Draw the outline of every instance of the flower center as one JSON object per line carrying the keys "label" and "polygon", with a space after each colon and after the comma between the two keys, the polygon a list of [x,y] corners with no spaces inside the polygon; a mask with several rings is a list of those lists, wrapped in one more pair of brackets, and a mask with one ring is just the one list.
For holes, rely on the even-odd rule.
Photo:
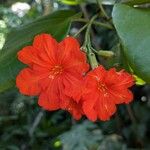
{"label": "flower center", "polygon": [[63,70],[63,67],[59,65],[57,65],[53,67],[50,71],[50,73],[49,78],[53,79],[57,76],[61,74],[62,74]]}
{"label": "flower center", "polygon": [[107,96],[108,94],[108,89],[106,85],[100,82],[98,82],[98,90],[104,93],[104,96]]}

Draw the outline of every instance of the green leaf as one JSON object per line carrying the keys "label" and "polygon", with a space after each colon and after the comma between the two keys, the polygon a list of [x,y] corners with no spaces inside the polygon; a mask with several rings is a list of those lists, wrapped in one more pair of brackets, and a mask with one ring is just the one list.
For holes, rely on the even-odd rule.
{"label": "green leaf", "polygon": [[61,141],[63,146],[63,150],[88,150],[86,149],[91,150],[97,149],[95,148],[98,147],[100,141],[101,142],[103,138],[103,135],[100,129],[93,123],[89,121],[85,121],[81,124],[78,124],[73,126],[70,131],[66,132],[59,136],[59,137]]}
{"label": "green leaf", "polygon": [[85,0],[59,0],[61,3],[69,5],[77,5],[83,2]]}
{"label": "green leaf", "polygon": [[146,84],[145,81],[138,77],[139,76],[134,75],[136,85],[145,85]]}
{"label": "green leaf", "polygon": [[[101,1],[102,4],[105,5],[113,5],[117,3],[124,3],[130,5],[134,5],[143,4],[150,3],[150,0],[98,0]],[[68,1],[66,2],[70,1],[74,1],[75,4],[75,1],[76,1],[76,5],[77,3],[77,1],[86,2],[93,3],[97,3],[97,0],[61,0],[59,1]]]}
{"label": "green leaf", "polygon": [[[105,5],[113,5],[118,1],[116,0],[98,0],[101,1],[102,4]],[[85,0],[85,2],[93,3],[97,3],[97,0]]]}
{"label": "green leaf", "polygon": [[73,11],[69,10],[62,10],[41,18],[33,22],[19,27],[14,29],[9,33],[2,51],[0,51],[0,92],[1,92],[15,85],[15,80],[16,76],[21,68],[23,68],[24,65],[17,60],[16,54],[19,50],[25,46],[29,45],[32,43],[34,36],[40,33],[49,33],[59,41],[63,39],[68,33],[71,23],[72,19],[81,17],[81,14],[77,14]]}
{"label": "green leaf", "polygon": [[[89,121],[86,120],[80,124],[76,124],[68,131],[64,133],[59,136],[60,140],[59,143],[63,144],[62,145],[62,149],[65,150],[111,150],[122,150],[122,149],[126,150],[126,146],[123,142],[121,136],[119,136],[115,134],[103,135],[103,134],[100,128],[95,124]],[[110,124],[108,125],[111,125],[111,123],[109,122]],[[105,124],[108,123],[107,121]]]}
{"label": "green leaf", "polygon": [[97,150],[127,150],[127,145],[124,143],[123,142],[122,137],[116,134],[113,134],[106,136],[102,142]]}
{"label": "green leaf", "polygon": [[148,83],[150,83],[150,66],[149,68],[150,62],[150,10],[133,8],[129,6],[122,4],[116,4],[113,9],[113,14],[112,12],[113,20],[114,24],[118,34],[122,41],[123,46],[125,55],[129,63],[135,74]]}
{"label": "green leaf", "polygon": [[[61,2],[68,5],[77,5],[84,2],[93,3],[97,3],[97,0],[58,0]],[[117,0],[98,0],[101,1],[102,4],[107,5],[114,5],[116,1]]]}
{"label": "green leaf", "polygon": [[[150,0],[98,0],[101,1],[102,4],[105,5],[113,5],[117,3],[124,3],[130,5],[134,5],[143,4],[150,3]],[[86,2],[93,3],[97,3],[97,0],[83,0]]]}
{"label": "green leaf", "polygon": [[127,4],[130,5],[136,5],[143,4],[150,3],[150,0],[122,0],[122,2]]}

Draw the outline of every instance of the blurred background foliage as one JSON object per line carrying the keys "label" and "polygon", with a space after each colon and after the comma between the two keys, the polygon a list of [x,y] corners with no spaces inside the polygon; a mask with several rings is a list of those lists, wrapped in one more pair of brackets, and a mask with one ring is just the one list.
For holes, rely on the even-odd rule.
{"label": "blurred background foliage", "polygon": [[[134,94],[134,102],[132,102],[130,106],[121,105],[116,113],[110,121],[104,122],[100,121],[93,123],[84,118],[77,122],[71,118],[70,114],[62,110],[54,112],[43,111],[37,104],[37,97],[29,97],[19,94],[18,90],[14,88],[6,91],[0,94],[0,150],[74,150],[115,150],[138,149],[150,149],[150,137],[149,139],[150,131],[150,85],[144,85],[142,86],[134,86],[132,90]],[[99,10],[94,0],[86,0],[86,3],[80,4],[81,1],[61,0],[58,1],[54,0],[0,0],[0,49],[2,49],[7,34],[12,28],[24,25],[42,16],[44,16],[56,10],[63,9],[73,9],[76,11],[82,11],[86,17],[90,17]],[[120,46],[118,46],[118,38],[115,31],[111,31],[104,28],[93,27],[92,35],[93,45],[96,49],[103,49],[107,50],[111,49],[116,53],[116,57],[108,60],[105,58],[98,60],[101,62],[108,68],[112,66],[123,66],[123,56],[120,55]],[[103,4],[110,4],[104,6],[108,14],[111,15],[112,9],[112,4],[116,1],[110,0],[104,0]],[[82,23],[76,22],[71,26],[70,34],[75,34],[83,25]],[[81,34],[78,38],[82,44],[84,35]],[[102,17],[101,20],[105,21],[104,17],[101,13]]]}

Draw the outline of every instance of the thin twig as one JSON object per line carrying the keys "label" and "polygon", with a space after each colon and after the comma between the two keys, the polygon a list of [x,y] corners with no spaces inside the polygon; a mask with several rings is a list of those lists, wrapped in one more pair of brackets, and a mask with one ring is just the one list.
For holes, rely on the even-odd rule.
{"label": "thin twig", "polygon": [[44,111],[42,110],[37,114],[36,118],[35,118],[33,123],[29,131],[30,138],[31,137],[32,137],[34,132],[36,128],[40,122],[44,114]]}
{"label": "thin twig", "polygon": [[[80,7],[84,15],[84,17],[87,21],[88,23],[90,19],[88,12],[86,8],[86,5],[85,4],[81,4]],[[93,40],[93,43],[96,48],[96,49],[100,48],[98,44],[96,44],[98,43],[94,41],[95,37],[95,34],[93,30],[91,28],[91,36]]]}
{"label": "thin twig", "polygon": [[85,42],[83,43],[88,44],[86,43],[90,44],[90,40],[89,37],[90,39],[90,34],[91,28],[93,21],[97,18],[97,14],[93,16],[89,22],[85,35]]}
{"label": "thin twig", "polygon": [[[113,30],[111,29],[114,29],[112,25],[100,22],[96,21],[92,21],[94,22],[92,24],[103,27]],[[80,18],[72,20],[75,21],[87,23],[90,21],[88,20],[83,18]]]}
{"label": "thin twig", "polygon": [[137,144],[140,144],[140,148],[143,148],[144,147],[142,139],[138,136],[137,132],[138,128],[137,119],[136,119],[132,109],[130,105],[126,105],[127,110],[130,118],[133,124],[134,128],[133,130],[136,137]]}
{"label": "thin twig", "polygon": [[86,9],[86,5],[85,4],[81,4],[80,7],[84,15],[84,19],[85,17],[88,21],[89,20],[89,16],[87,10]]}
{"label": "thin twig", "polygon": [[98,22],[99,21],[94,21],[93,24],[96,25],[107,28],[113,30],[114,29],[112,25],[104,23]]}
{"label": "thin twig", "polygon": [[130,105],[126,105],[127,110],[130,118],[133,124],[137,124],[135,123],[137,122],[132,110]]}
{"label": "thin twig", "polygon": [[80,28],[78,32],[75,34],[74,33],[74,37],[77,37],[81,32],[85,30],[88,25],[89,24],[85,24],[82,28]]}
{"label": "thin twig", "polygon": [[42,0],[44,1],[41,1],[43,5],[44,10],[43,11],[43,15],[49,15],[47,14],[52,13],[54,8],[53,7],[53,2],[50,0],[51,1],[47,0]]}
{"label": "thin twig", "polygon": [[99,8],[106,19],[109,19],[109,17],[103,7],[101,2],[99,1],[101,0],[96,0],[98,5],[99,5]]}
{"label": "thin twig", "polygon": [[97,14],[93,16],[89,22],[85,35],[85,40],[83,46],[86,47],[87,51],[87,53],[92,70],[93,69],[97,67],[98,65],[98,63],[95,55],[92,51],[91,47],[93,47],[91,45],[90,34],[92,23],[97,17],[98,15]]}

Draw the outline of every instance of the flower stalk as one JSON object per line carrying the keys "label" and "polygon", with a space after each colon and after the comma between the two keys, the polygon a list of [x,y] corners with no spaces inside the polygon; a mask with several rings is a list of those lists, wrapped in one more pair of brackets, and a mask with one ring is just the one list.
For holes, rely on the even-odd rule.
{"label": "flower stalk", "polygon": [[90,30],[93,22],[97,17],[99,15],[94,15],[91,20],[90,20],[88,25],[87,28],[85,35],[85,40],[83,46],[86,50],[87,55],[89,59],[89,63],[90,63],[92,69],[96,68],[97,66],[98,68],[98,63],[95,55],[92,50],[91,42],[90,37]]}
{"label": "flower stalk", "polygon": [[109,17],[104,9],[100,0],[96,0],[99,7],[99,8],[106,19],[109,19]]}
{"label": "flower stalk", "polygon": [[[90,52],[88,52],[88,56],[89,62],[91,66],[92,69],[96,68],[97,66],[98,68],[98,64],[95,54],[92,52],[91,51],[92,50],[87,50],[90,51]],[[90,49],[88,46],[87,49]]]}
{"label": "flower stalk", "polygon": [[[93,21],[92,24],[106,28],[112,30],[114,29],[112,25],[107,23],[97,22],[99,21]],[[73,19],[73,21],[81,22],[85,23],[89,23],[89,20],[83,18],[79,18],[77,19]]]}
{"label": "flower stalk", "polygon": [[80,28],[78,32],[75,34],[74,33],[74,37],[77,37],[81,32],[85,30],[88,25],[89,24],[85,24],[82,28]]}
{"label": "flower stalk", "polygon": [[92,49],[97,55],[108,58],[111,58],[115,56],[115,53],[112,51],[104,50],[100,50],[98,51],[92,48]]}

